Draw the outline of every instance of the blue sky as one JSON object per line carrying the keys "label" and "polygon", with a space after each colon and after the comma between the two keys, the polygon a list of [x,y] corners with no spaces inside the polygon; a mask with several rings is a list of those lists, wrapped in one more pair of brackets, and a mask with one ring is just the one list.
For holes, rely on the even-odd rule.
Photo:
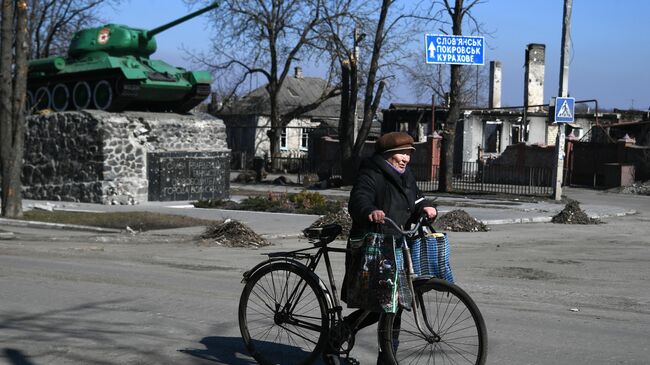
{"label": "blue sky", "polygon": [[[578,100],[597,99],[601,108],[631,108],[647,110],[650,106],[650,23],[646,18],[650,11],[650,0],[573,0],[571,33],[572,43],[569,74],[569,93]],[[490,0],[474,7],[473,14],[491,34],[486,37],[485,68],[493,60],[502,61],[502,106],[517,106],[523,103],[524,64],[526,46],[530,43],[546,44],[545,97],[546,102],[558,93],[563,0]],[[182,0],[125,0],[116,11],[106,8],[101,15],[109,21],[144,28],[152,28],[186,14],[189,10]],[[180,46],[196,50],[205,50],[211,36],[206,17],[202,16],[184,23],[157,36],[158,51],[151,57],[191,68],[185,60]],[[414,102],[419,100],[404,86],[398,86],[396,96],[384,102]],[[318,76],[318,69],[306,66],[305,73],[311,76]],[[422,35],[418,35],[413,44],[421,44]],[[440,33],[436,27],[429,33]],[[428,95],[419,101],[430,100]],[[425,51],[422,45],[423,63]]]}

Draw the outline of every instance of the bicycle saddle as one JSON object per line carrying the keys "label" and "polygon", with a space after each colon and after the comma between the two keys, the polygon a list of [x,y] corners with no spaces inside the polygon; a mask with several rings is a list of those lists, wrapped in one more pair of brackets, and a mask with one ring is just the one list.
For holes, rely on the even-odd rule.
{"label": "bicycle saddle", "polygon": [[308,228],[304,230],[304,233],[307,238],[315,240],[317,239],[318,241],[313,243],[317,246],[325,245],[335,240],[338,235],[342,232],[342,227],[338,224],[332,223],[334,224],[329,224],[319,227]]}

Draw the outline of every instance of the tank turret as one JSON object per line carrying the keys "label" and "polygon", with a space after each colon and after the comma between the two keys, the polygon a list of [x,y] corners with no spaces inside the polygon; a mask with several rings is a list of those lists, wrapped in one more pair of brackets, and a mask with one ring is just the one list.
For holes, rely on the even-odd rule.
{"label": "tank turret", "polygon": [[138,110],[187,112],[202,101],[209,94],[212,78],[208,71],[190,71],[170,65],[162,61],[148,58],[157,50],[155,35],[218,7],[218,2],[151,30],[140,29],[116,24],[108,24],[101,27],[80,30],[73,37],[66,58],[59,56],[29,61],[28,82],[28,102],[37,109],[51,108],[57,111],[91,108],[113,111],[127,110]]}

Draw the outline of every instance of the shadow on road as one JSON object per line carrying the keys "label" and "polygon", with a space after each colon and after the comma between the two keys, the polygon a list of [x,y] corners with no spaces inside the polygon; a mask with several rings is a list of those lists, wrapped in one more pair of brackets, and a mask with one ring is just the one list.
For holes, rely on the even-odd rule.
{"label": "shadow on road", "polygon": [[206,349],[181,349],[180,352],[202,359],[225,364],[234,365],[246,365],[257,364],[257,362],[248,356],[241,337],[228,337],[212,336],[203,338],[200,343],[204,345]]}
{"label": "shadow on road", "polygon": [[[71,363],[107,363],[102,357],[104,352],[119,348],[121,352],[137,358],[147,359],[148,363],[165,363],[164,354],[141,347],[139,342],[126,340],[128,338],[164,338],[162,334],[153,329],[144,329],[137,323],[132,322],[129,316],[141,312],[132,306],[133,298],[116,298],[112,300],[89,302],[64,308],[53,308],[42,312],[10,311],[0,312],[0,332],[3,336],[1,340],[5,346],[0,354],[0,363],[12,365],[35,365],[24,352],[16,349],[17,344],[39,348],[39,357],[49,358],[48,363],[52,363],[52,359],[56,358],[56,364]],[[59,344],[60,348],[54,347],[50,344]]]}
{"label": "shadow on road", "polygon": [[[246,365],[257,364],[257,362],[248,355],[241,337],[228,337],[212,336],[203,338],[200,343],[204,345],[206,349],[183,349],[178,351],[198,358],[224,364],[233,365]],[[297,347],[284,345],[272,342],[258,342],[256,347],[263,351],[271,351],[281,356],[282,359],[286,360],[296,356],[304,359],[305,353]]]}
{"label": "shadow on road", "polygon": [[37,365],[33,362],[25,355],[19,350],[14,349],[10,348],[4,348],[3,351],[4,358],[8,361],[8,364],[13,365]]}

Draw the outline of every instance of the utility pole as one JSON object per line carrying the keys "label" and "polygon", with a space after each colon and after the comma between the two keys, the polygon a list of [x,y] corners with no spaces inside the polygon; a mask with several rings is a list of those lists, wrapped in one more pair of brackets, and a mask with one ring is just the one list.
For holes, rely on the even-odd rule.
{"label": "utility pole", "polygon": [[[572,7],[572,0],[564,0],[563,19],[561,47],[561,52],[560,73],[559,77],[560,81],[558,97],[568,97],[569,65],[570,30]],[[564,123],[557,123],[558,129],[556,141],[556,168],[554,172],[554,192],[553,194],[554,200],[561,200],[562,190],[562,185],[564,172],[565,136],[565,127]]]}

